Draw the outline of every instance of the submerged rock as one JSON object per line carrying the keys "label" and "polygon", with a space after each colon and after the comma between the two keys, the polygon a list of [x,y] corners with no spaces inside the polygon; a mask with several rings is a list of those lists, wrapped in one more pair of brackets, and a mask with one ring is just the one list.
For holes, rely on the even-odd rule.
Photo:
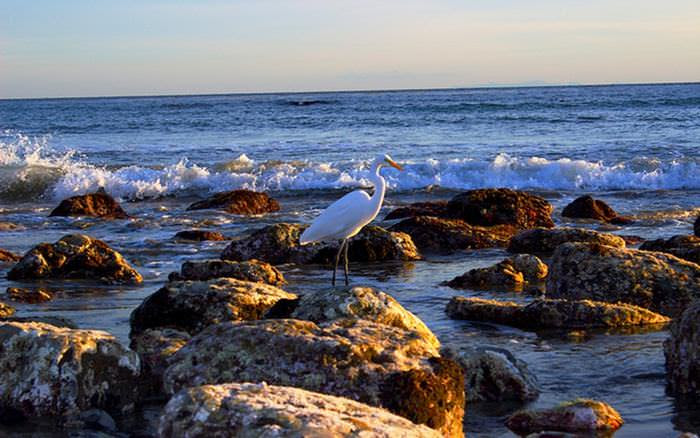
{"label": "submerged rock", "polygon": [[535,400],[539,395],[537,379],[528,369],[526,364],[512,355],[508,350],[488,347],[456,350],[445,347],[441,352],[444,357],[448,357],[456,361],[462,368],[465,374],[465,393],[467,402],[490,401],[514,401],[523,402]]}
{"label": "submerged rock", "polygon": [[521,232],[516,235],[511,239],[507,250],[512,253],[524,253],[548,255],[554,252],[558,246],[565,243],[576,242],[593,243],[620,248],[626,248],[626,241],[621,237],[611,234],[586,229],[562,227],[561,228],[549,229],[538,228]]}
{"label": "submerged rock", "polygon": [[700,265],[700,237],[688,235],[678,235],[667,239],[658,239],[644,242],[639,248],[641,250],[664,252]]}
{"label": "submerged rock", "polygon": [[5,407],[15,409],[27,416],[59,416],[65,419],[92,408],[102,409],[110,413],[123,413],[133,410],[138,394],[137,380],[140,372],[140,363],[136,353],[123,347],[113,336],[103,331],[66,329],[36,322],[25,323],[11,322],[0,322],[0,342],[3,353],[0,357],[0,399]]}
{"label": "submerged rock", "polygon": [[8,287],[6,292],[10,299],[14,301],[35,304],[49,301],[53,299],[53,294],[49,291],[42,288],[32,289],[12,287]]}
{"label": "submerged rock", "polygon": [[141,275],[119,254],[102,241],[85,235],[75,234],[65,236],[54,244],[44,243],[39,244],[23,256],[21,260],[8,272],[8,279],[13,280],[51,278],[80,279],[98,279],[105,282],[114,283],[140,283],[142,279]]}
{"label": "submerged rock", "polygon": [[20,256],[17,255],[11,252],[6,250],[0,249],[0,263],[7,262],[15,262],[19,260],[20,260]]}
{"label": "submerged rock", "polygon": [[285,319],[241,322],[227,322],[209,327],[196,336],[173,356],[164,376],[164,385],[167,393],[174,393],[183,388],[199,385],[232,382],[266,382],[277,385],[294,386],[313,391],[345,397],[374,406],[383,407],[416,423],[425,424],[449,436],[462,436],[462,420],[464,412],[464,380],[460,367],[453,361],[439,357],[438,349],[415,332],[362,320],[338,320],[317,325],[309,321]]}
{"label": "submerged rock", "polygon": [[280,204],[266,193],[241,189],[230,191],[217,193],[204,200],[196,202],[190,205],[186,210],[212,209],[216,209],[220,208],[231,214],[248,215],[255,215],[278,211],[280,210]]}
{"label": "submerged rock", "polygon": [[470,190],[453,197],[448,203],[447,208],[449,217],[462,219],[469,224],[487,226],[506,224],[515,226],[521,229],[540,227],[550,228],[554,226],[551,216],[553,208],[549,202],[542,198],[522,191],[500,188],[498,189],[488,189]]}
{"label": "submerged rock", "polygon": [[700,400],[700,300],[697,300],[683,312],[681,316],[671,325],[670,336],[664,343],[664,349],[669,386],[672,392]]}
{"label": "submerged rock", "polygon": [[180,273],[172,273],[169,277],[169,281],[178,281],[189,280],[204,281],[217,278],[227,277],[246,281],[264,283],[276,286],[280,286],[286,283],[283,274],[276,268],[268,263],[259,261],[254,259],[242,262],[214,259],[209,260],[197,261],[187,261],[182,264]]}
{"label": "submerged rock", "polygon": [[615,248],[598,244],[568,243],[558,247],[553,256],[550,265],[550,273],[547,280],[547,296],[553,298],[561,298],[573,300],[588,299],[615,303],[619,302],[637,305],[671,317],[679,316],[692,300],[700,297],[700,266],[668,254],[638,250]]}
{"label": "submerged rock", "polygon": [[615,327],[641,325],[662,324],[670,322],[669,318],[639,307],[622,303],[614,304],[584,300],[574,301],[547,299],[536,299],[526,305],[518,304],[514,302],[461,297],[453,297],[447,305],[446,312],[451,318],[490,322],[531,330],[544,329],[562,329],[604,327]]}
{"label": "submerged rock", "polygon": [[12,316],[16,312],[15,308],[5,303],[1,302],[0,303],[0,318],[7,318]]}
{"label": "submerged rock", "polygon": [[608,205],[603,201],[595,199],[588,195],[577,198],[565,207],[562,212],[562,217],[593,219],[609,223],[620,225],[624,225],[633,222],[631,218],[620,216]]}
{"label": "submerged rock", "polygon": [[132,338],[149,328],[172,328],[192,334],[197,333],[210,325],[228,321],[259,319],[280,299],[295,299],[297,296],[270,285],[239,280],[231,278],[220,278],[207,281],[182,281],[169,283],[145,299],[132,313],[130,318]]}
{"label": "submerged rock", "polygon": [[103,191],[99,191],[95,193],[70,197],[64,200],[51,212],[49,216],[84,216],[95,217],[105,219],[125,219],[130,216],[126,213],[115,199]]}
{"label": "submerged rock", "polygon": [[447,201],[432,201],[430,202],[420,202],[397,208],[386,215],[385,220],[391,220],[404,218],[421,216],[442,217],[447,217]]}
{"label": "submerged rock", "polygon": [[20,229],[24,228],[16,224],[9,222],[0,222],[0,232],[8,231],[12,231]]}
{"label": "submerged rock", "polygon": [[507,258],[495,265],[489,267],[472,269],[464,274],[453,279],[446,283],[450,287],[463,289],[467,288],[478,289],[497,288],[502,287],[516,290],[520,290],[525,283],[535,283],[542,282],[546,276],[548,271],[547,265],[535,256],[527,254],[523,254]]}
{"label": "submerged rock", "polygon": [[614,431],[621,427],[624,422],[622,418],[616,410],[606,403],[587,399],[577,399],[570,402],[563,403],[551,409],[519,411],[508,418],[506,422],[507,427],[518,434],[523,435],[543,431],[582,432],[605,431]]}
{"label": "submerged rock", "polygon": [[321,394],[291,387],[249,383],[230,383],[219,385],[208,385],[185,389],[174,395],[165,407],[158,429],[158,436],[164,438],[176,436],[257,436],[322,437],[335,438],[365,436],[390,438],[397,437],[441,437],[438,432],[425,426],[418,425],[385,410],[360,403],[344,398]]}
{"label": "submerged rock", "polygon": [[175,239],[193,241],[222,241],[226,240],[225,236],[219,232],[202,230],[185,230],[177,233],[174,237]]}

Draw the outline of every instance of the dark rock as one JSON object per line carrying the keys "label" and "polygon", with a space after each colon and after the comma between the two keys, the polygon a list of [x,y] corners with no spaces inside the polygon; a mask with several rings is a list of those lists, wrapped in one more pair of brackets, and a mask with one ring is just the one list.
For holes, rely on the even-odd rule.
{"label": "dark rock", "polygon": [[511,239],[508,247],[508,251],[514,253],[523,253],[547,255],[552,254],[560,244],[572,242],[578,242],[593,243],[620,248],[625,248],[626,244],[624,239],[615,235],[587,229],[562,227],[561,228],[549,229],[539,228],[520,232]]}
{"label": "dark rock", "polygon": [[667,239],[658,239],[644,242],[639,248],[641,250],[664,252],[700,265],[700,237],[689,235],[678,235]]}
{"label": "dark rock", "polygon": [[204,281],[217,278],[227,277],[247,281],[264,283],[276,286],[280,286],[286,283],[283,274],[273,266],[268,263],[259,261],[254,259],[246,261],[240,262],[226,260],[212,259],[213,260],[193,261],[187,261],[182,264],[180,273],[172,273],[169,278],[170,281],[182,281],[189,280]]}
{"label": "dark rock", "polygon": [[113,250],[105,243],[100,240],[84,235],[66,235],[54,244],[42,243],[30,250],[8,273],[8,280],[30,280],[46,278],[86,279],[99,279],[104,282],[115,283],[141,283],[142,277],[119,253]]}
{"label": "dark rock", "polygon": [[223,208],[228,213],[243,215],[255,215],[278,211],[280,210],[280,206],[278,202],[269,196],[267,193],[242,189],[218,193],[204,200],[191,204],[186,210],[213,209]]}
{"label": "dark rock", "polygon": [[15,262],[21,259],[19,256],[11,252],[6,250],[0,249],[0,263],[7,262]]}
{"label": "dark rock", "polygon": [[189,333],[168,328],[158,328],[154,329],[147,329],[131,338],[130,348],[137,352],[141,360],[142,368],[142,386],[144,395],[157,396],[163,393],[162,382],[162,377],[164,372],[168,365],[168,359],[187,343],[192,338]]}
{"label": "dark rock", "polygon": [[700,298],[700,265],[664,253],[630,249],[615,248],[598,244],[576,243],[568,243],[559,246],[552,257],[549,267],[550,271],[547,281],[547,296],[553,298],[562,298],[572,300],[589,299],[614,303],[620,302],[636,305],[672,317],[677,317],[695,299]]}
{"label": "dark rock", "polygon": [[90,409],[80,413],[79,418],[84,424],[84,426],[90,429],[95,430],[109,432],[117,432],[117,427],[115,421],[107,412],[99,409]]}
{"label": "dark rock", "polygon": [[422,216],[443,217],[447,217],[447,201],[434,201],[432,202],[424,202],[414,203],[407,206],[396,208],[386,215],[385,220],[391,220],[410,217]]}
{"label": "dark rock", "polygon": [[96,217],[106,219],[125,219],[129,217],[128,215],[114,199],[109,195],[103,192],[98,192],[90,194],[76,196],[63,200],[48,216],[85,216]]}
{"label": "dark rock", "polygon": [[604,202],[600,200],[596,200],[587,194],[578,198],[573,201],[564,208],[562,212],[562,217],[593,219],[609,223],[620,225],[624,225],[633,222],[631,218],[619,216],[613,209]]}
{"label": "dark rock", "polygon": [[186,230],[177,233],[174,237],[176,239],[194,241],[221,241],[228,240],[221,233],[213,231],[197,230]]}
{"label": "dark rock", "polygon": [[503,224],[516,226],[521,229],[540,227],[550,228],[554,226],[551,216],[553,208],[544,198],[521,191],[502,188],[498,189],[489,189],[469,190],[454,197],[448,203],[447,208],[449,217],[461,219],[472,225],[490,226]]}
{"label": "dark rock", "polygon": [[516,290],[521,290],[525,283],[533,283],[542,282],[546,276],[548,271],[547,265],[535,256],[527,254],[520,254],[513,257],[507,258],[495,265],[490,267],[473,269],[460,276],[458,276],[446,283],[450,287],[462,289],[475,289],[504,288]]}
{"label": "dark rock", "polygon": [[664,349],[669,387],[673,393],[695,399],[700,401],[700,300],[697,300],[687,308],[678,319],[671,324],[670,337],[664,342]]}
{"label": "dark rock", "polygon": [[606,403],[598,401],[585,399],[578,399],[563,403],[552,409],[521,411],[515,413],[507,419],[506,426],[513,431],[520,435],[527,435],[531,433],[544,431],[581,432],[611,432],[621,427],[624,421],[616,410]]}
{"label": "dark rock", "polygon": [[40,316],[22,317],[11,316],[7,317],[3,317],[1,322],[10,322],[29,323],[33,322],[47,324],[60,328],[77,329],[79,328],[77,324],[73,321],[67,318],[54,316]]}
{"label": "dark rock", "polygon": [[694,232],[695,236],[699,236],[700,238],[700,217],[699,215],[694,224]]}
{"label": "dark rock", "polygon": [[10,299],[14,301],[35,304],[49,301],[53,299],[53,294],[49,291],[43,288],[31,289],[12,287],[8,287],[6,292]]}

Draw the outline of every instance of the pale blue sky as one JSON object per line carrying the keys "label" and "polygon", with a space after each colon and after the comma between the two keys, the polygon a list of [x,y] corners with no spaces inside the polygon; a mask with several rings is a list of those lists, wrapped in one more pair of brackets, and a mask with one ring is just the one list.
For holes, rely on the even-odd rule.
{"label": "pale blue sky", "polygon": [[700,81],[700,0],[548,0],[414,1],[410,0],[300,1],[263,0],[251,1],[102,1],[0,0],[0,97],[80,96],[367,89],[427,88],[517,84],[606,83]]}

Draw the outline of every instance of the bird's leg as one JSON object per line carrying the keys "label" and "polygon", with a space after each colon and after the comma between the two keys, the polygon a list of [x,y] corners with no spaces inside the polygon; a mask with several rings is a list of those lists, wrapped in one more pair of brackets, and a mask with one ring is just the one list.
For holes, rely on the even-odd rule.
{"label": "bird's leg", "polygon": [[343,250],[346,240],[342,240],[338,251],[335,259],[335,263],[333,272],[332,277],[332,286],[335,286],[336,273],[338,264],[339,264],[341,254]]}
{"label": "bird's leg", "polygon": [[347,239],[345,239],[344,256],[344,267],[345,281],[345,285],[348,286],[349,284],[349,278],[348,274],[349,270],[349,265],[348,254],[349,244]]}

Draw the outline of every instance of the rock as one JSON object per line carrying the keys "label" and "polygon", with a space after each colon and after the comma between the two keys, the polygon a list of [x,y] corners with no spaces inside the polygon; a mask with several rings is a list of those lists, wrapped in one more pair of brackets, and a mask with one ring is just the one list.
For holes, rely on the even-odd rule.
{"label": "rock", "polygon": [[49,291],[43,288],[31,289],[12,287],[8,287],[6,292],[10,299],[14,301],[35,304],[49,301],[53,299],[53,294]]}
{"label": "rock", "polygon": [[12,316],[15,312],[15,308],[5,303],[1,302],[0,303],[0,318],[7,318]]}
{"label": "rock", "polygon": [[19,256],[11,252],[6,250],[0,249],[0,263],[7,262],[15,262],[21,259]]}
{"label": "rock", "polygon": [[391,220],[403,218],[420,216],[447,217],[447,201],[433,201],[431,202],[425,202],[413,203],[407,206],[400,207],[393,210],[387,214],[384,220]]}
{"label": "rock", "polygon": [[7,274],[9,280],[32,280],[46,278],[89,279],[99,279],[104,282],[115,283],[140,283],[142,279],[141,275],[117,252],[100,240],[85,235],[75,234],[65,236],[53,244],[41,243],[25,254],[22,258]]}
{"label": "rock", "polygon": [[163,392],[162,385],[162,377],[164,372],[168,365],[168,359],[187,343],[192,338],[189,333],[168,328],[157,328],[155,329],[147,329],[132,337],[131,341],[130,348],[137,352],[141,360],[142,368],[142,384],[144,394],[156,395]]}
{"label": "rock", "polygon": [[115,421],[109,414],[102,410],[98,409],[90,409],[80,413],[79,418],[83,425],[89,429],[94,430],[110,432],[117,432],[117,427]]}
{"label": "rock", "polygon": [[519,254],[508,258],[511,262],[515,270],[522,273],[525,282],[530,283],[535,283],[544,281],[548,273],[548,267],[539,257],[529,254]]}
{"label": "rock", "polygon": [[74,329],[79,329],[78,325],[73,321],[67,318],[54,316],[41,316],[21,317],[12,316],[8,317],[2,317],[2,322],[12,322],[27,323],[34,322],[48,324],[56,327]]}
{"label": "rock", "polygon": [[612,224],[623,225],[633,222],[631,218],[620,216],[611,207],[601,200],[597,200],[588,195],[577,198],[565,207],[562,212],[562,217],[593,219]]}
{"label": "rock", "polygon": [[475,226],[458,219],[449,219],[426,216],[411,217],[391,226],[388,230],[406,233],[411,237],[421,252],[450,253],[455,251],[469,249],[477,249],[507,246],[510,238],[517,232],[516,228],[510,225],[500,225],[489,227]]}
{"label": "rock", "polygon": [[219,208],[223,208],[227,213],[242,215],[257,215],[266,213],[280,211],[280,204],[266,193],[242,189],[217,193],[207,199],[191,204],[186,210],[193,210]]}
{"label": "rock", "polygon": [[58,416],[66,419],[92,408],[102,409],[113,414],[123,414],[132,410],[139,394],[136,382],[140,372],[140,363],[136,353],[125,348],[109,333],[95,330],[77,330],[57,327],[47,324],[35,322],[26,323],[4,322],[0,324],[0,344],[3,353],[0,357],[0,399],[3,405],[18,410],[27,416]]}
{"label": "rock", "polygon": [[197,333],[210,325],[228,321],[259,319],[280,299],[294,299],[298,297],[268,284],[255,283],[229,278],[220,278],[207,281],[185,281],[169,283],[145,299],[130,315],[131,331],[131,338],[150,328],[171,328],[193,334]]}
{"label": "rock", "polygon": [[614,304],[584,300],[575,301],[544,299],[536,299],[526,305],[521,305],[514,302],[461,297],[453,297],[447,305],[446,312],[451,318],[490,322],[531,330],[546,329],[575,329],[599,327],[615,327],[657,324],[661,325],[670,322],[669,318],[639,307],[622,303]]}
{"label": "rock", "polygon": [[102,191],[90,194],[71,197],[62,201],[48,216],[84,216],[95,217],[105,219],[125,219],[129,217],[128,215],[114,198]]}
{"label": "rock", "polygon": [[223,241],[227,239],[221,233],[213,231],[199,230],[185,230],[177,233],[174,237],[175,239],[193,241]]}
{"label": "rock", "polygon": [[508,251],[512,253],[523,253],[547,255],[552,254],[559,245],[570,242],[578,242],[593,243],[610,246],[618,248],[625,248],[626,244],[624,239],[615,235],[586,229],[562,227],[561,228],[549,229],[538,228],[521,232],[515,235],[510,241],[508,247]]}
{"label": "rock", "polygon": [[523,274],[515,269],[512,263],[509,259],[505,259],[497,264],[489,267],[472,269],[460,276],[454,278],[446,283],[449,287],[461,289],[476,289],[503,288],[518,290],[521,289],[524,282]]}
{"label": "rock", "polygon": [[506,422],[506,426],[519,435],[524,435],[535,432],[546,431],[578,432],[609,431],[615,431],[622,426],[624,421],[616,410],[606,403],[598,401],[585,399],[577,399],[570,402],[563,403],[551,409],[520,411],[509,417]]}
{"label": "rock", "polygon": [[700,237],[689,235],[678,235],[667,239],[659,239],[644,242],[639,248],[641,250],[664,252],[700,265]]}
{"label": "rock", "polygon": [[529,371],[525,362],[515,358],[509,351],[504,349],[487,347],[456,350],[444,347],[441,351],[443,357],[448,357],[456,361],[462,368],[465,374],[465,393],[467,402],[492,401],[514,401],[523,402],[535,400],[539,395],[538,383],[534,375]]}
{"label": "rock", "polygon": [[19,226],[16,224],[9,222],[0,222],[0,232],[11,231],[18,230],[16,229],[21,229],[24,227]]}
{"label": "rock", "polygon": [[453,197],[447,204],[448,215],[453,218],[459,218],[473,225],[489,226],[503,224],[512,225],[521,229],[540,227],[550,228],[554,226],[551,216],[553,208],[544,198],[521,191],[501,188],[499,189],[488,189],[470,190]]}
{"label": "rock", "polygon": [[692,300],[700,297],[700,266],[668,254],[630,249],[615,248],[598,244],[576,243],[567,243],[558,247],[551,259],[549,275],[547,279],[547,296],[553,298],[561,298],[573,300],[588,299],[615,303],[619,302],[633,304],[672,317],[679,316]]}
{"label": "rock", "polygon": [[[295,263],[303,264],[308,263],[333,263],[339,246],[339,242],[319,243],[314,243],[301,246],[299,242],[299,236],[307,226],[298,224],[279,223],[256,230],[250,235],[241,239],[232,241],[230,245],[224,249],[221,258],[225,260],[242,261],[252,259],[258,259],[272,264]],[[417,260],[420,256],[411,238],[407,234],[387,231],[380,227],[374,226],[366,226],[360,233],[349,241],[348,257],[350,261],[361,262],[368,262],[392,260],[400,260],[404,261]]]}
{"label": "rock", "polygon": [[374,406],[383,407],[416,423],[424,424],[449,436],[462,436],[462,420],[464,412],[464,384],[462,371],[454,361],[440,357],[436,347],[422,338],[418,333],[364,320],[338,320],[316,326],[313,322],[289,319],[274,319],[242,322],[227,322],[209,327],[197,335],[173,356],[164,376],[164,386],[167,392],[172,394],[183,388],[199,385],[232,382],[266,382],[276,385],[293,386],[312,391],[344,397]]}
{"label": "rock", "polygon": [[438,432],[425,426],[417,425],[388,411],[344,398],[312,392],[297,388],[250,383],[231,383],[219,385],[207,385],[184,389],[173,396],[164,409],[158,429],[158,436],[164,438],[176,436],[201,437],[209,436],[304,437],[356,437],[360,436],[383,437],[441,437]]}
{"label": "rock", "polygon": [[700,215],[699,215],[694,224],[694,235],[700,237]]}
{"label": "rock", "polygon": [[280,286],[286,283],[283,274],[272,265],[254,259],[242,262],[238,262],[226,260],[212,259],[211,260],[195,261],[187,261],[182,264],[180,273],[172,273],[168,280],[173,281],[178,281],[189,280],[204,281],[217,278],[227,277],[246,281],[264,283],[276,286]]}
{"label": "rock", "polygon": [[300,299],[298,305],[290,317],[297,319],[308,320],[318,324],[343,318],[351,318],[362,319],[403,329],[416,331],[427,342],[437,348],[441,345],[437,338],[421,320],[402,306],[391,296],[381,291],[371,287],[346,287],[344,288],[330,288],[303,295]]}
{"label": "rock", "polygon": [[700,400],[700,299],[687,308],[678,319],[671,324],[670,336],[664,343],[664,349],[669,386],[672,392],[681,395]]}

